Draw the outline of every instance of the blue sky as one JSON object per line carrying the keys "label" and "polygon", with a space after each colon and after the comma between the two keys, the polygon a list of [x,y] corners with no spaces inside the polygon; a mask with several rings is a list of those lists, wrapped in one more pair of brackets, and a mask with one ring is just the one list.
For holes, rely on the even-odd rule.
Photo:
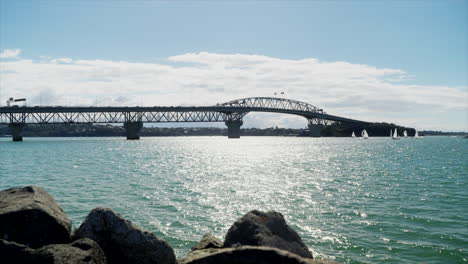
{"label": "blue sky", "polygon": [[[366,65],[370,68],[398,70],[404,72],[399,78],[398,85],[408,85],[434,88],[441,87],[460,93],[466,104],[468,80],[468,1],[396,1],[235,1],[41,1],[16,1],[0,0],[0,51],[20,49],[18,56],[3,59],[4,63],[32,60],[36,70],[40,63],[50,64],[53,59],[65,58],[74,60],[156,64],[181,67],[207,61],[200,57],[173,61],[168,58],[185,54],[196,54],[202,52],[209,54],[259,55],[286,61],[293,60],[316,59],[323,63],[345,62],[354,65]],[[446,128],[468,130],[466,108],[456,107],[452,109],[437,109],[432,116],[456,115],[445,124],[430,126],[431,120],[414,110],[411,118],[405,119],[404,113],[393,115],[389,119],[427,128]],[[12,93],[7,74],[0,72],[1,99]],[[359,117],[380,118],[385,114],[375,115],[376,110],[368,106],[367,113],[362,109],[355,111]],[[34,88],[34,92],[54,93],[57,97],[64,94],[45,84]],[[333,102],[310,102],[336,111]],[[294,99],[302,99],[303,93],[290,93]],[[425,124],[419,124],[414,120],[426,118]],[[353,87],[340,92],[353,94]],[[185,101],[173,101],[177,104],[187,104]],[[206,64],[211,67],[215,61]]]}

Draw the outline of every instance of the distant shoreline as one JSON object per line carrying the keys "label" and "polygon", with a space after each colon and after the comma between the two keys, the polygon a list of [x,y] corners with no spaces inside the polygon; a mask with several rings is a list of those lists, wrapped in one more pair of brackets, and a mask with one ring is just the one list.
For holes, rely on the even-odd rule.
{"label": "distant shoreline", "polygon": [[[125,130],[122,126],[95,124],[53,124],[43,125],[32,124],[25,126],[23,137],[120,137],[125,136]],[[365,127],[353,125],[338,124],[325,127],[321,134],[322,137],[350,137],[353,131],[359,135],[361,130],[366,129],[371,137],[387,137],[390,129],[398,128],[398,133],[403,133],[404,129],[408,131],[408,136],[413,137],[415,129],[384,123],[375,123]],[[209,127],[143,127],[141,134],[142,137],[172,137],[195,136],[227,136],[227,128]],[[241,128],[240,132],[241,136],[270,136],[293,137],[304,137],[308,136],[308,129],[301,129],[272,127],[268,128]],[[431,131],[418,131],[420,136],[467,136],[468,132],[453,132]],[[11,132],[7,125],[0,125],[0,137],[11,137]]]}
{"label": "distant shoreline", "polygon": [[[23,135],[25,137],[121,137],[126,135],[123,126],[105,125],[77,124],[71,125],[67,124],[35,125],[26,125]],[[141,132],[141,137],[176,137],[199,136],[227,136],[227,128],[207,127],[144,127]],[[241,136],[257,136],[266,137],[270,136],[287,137],[307,137],[308,133],[307,129],[300,129],[272,127],[270,128],[241,128]],[[325,128],[321,136],[324,137],[342,138],[350,137],[353,131],[358,134],[364,128],[356,127],[348,127],[342,125],[338,126],[333,126]],[[392,124],[376,124],[372,127],[367,128],[370,137],[388,137],[387,131],[393,126],[398,127],[398,130],[401,134],[404,130],[408,130],[408,137],[414,136],[414,129],[410,128],[399,127]],[[464,137],[468,135],[468,132],[454,132],[432,131],[419,131],[419,136],[455,136]],[[11,130],[5,125],[0,125],[0,138],[6,138],[11,137]]]}

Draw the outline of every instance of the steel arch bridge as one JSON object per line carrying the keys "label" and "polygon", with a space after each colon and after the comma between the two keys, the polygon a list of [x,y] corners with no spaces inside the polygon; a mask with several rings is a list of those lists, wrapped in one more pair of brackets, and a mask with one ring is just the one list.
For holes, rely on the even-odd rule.
{"label": "steel arch bridge", "polygon": [[[368,122],[327,114],[324,110],[307,103],[289,99],[269,97],[250,97],[231,101],[211,106],[178,106],[130,107],[65,107],[59,106],[11,107],[0,107],[0,124],[8,124],[12,131],[13,139],[20,141],[22,129],[26,124],[99,123],[123,123],[126,129],[128,139],[137,139],[143,123],[190,122],[225,122],[228,128],[228,138],[240,138],[240,127],[243,123],[242,118],[250,112],[264,112],[290,114],[302,116],[308,120],[310,130],[316,130],[333,122],[364,123]],[[311,136],[320,136],[319,132]]]}

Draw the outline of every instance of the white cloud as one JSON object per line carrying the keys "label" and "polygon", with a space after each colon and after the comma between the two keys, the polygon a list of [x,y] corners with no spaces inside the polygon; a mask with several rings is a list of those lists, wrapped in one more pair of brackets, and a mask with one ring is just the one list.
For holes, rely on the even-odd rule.
{"label": "white cloud", "polygon": [[0,59],[11,58],[17,58],[21,51],[20,49],[4,49],[0,54]]}
{"label": "white cloud", "polygon": [[[40,61],[20,59],[0,62],[0,75],[1,97],[28,97],[31,104],[79,105],[211,105],[239,98],[255,96],[273,96],[274,92],[285,91],[285,97],[307,102],[324,109],[329,113],[347,117],[372,121],[384,121],[398,123],[404,125],[410,121],[411,125],[426,127],[435,112],[439,115],[457,113],[460,121],[451,123],[444,129],[467,130],[466,116],[467,108],[467,87],[428,86],[405,84],[401,80],[408,80],[408,73],[398,69],[377,68],[372,66],[345,62],[323,62],[313,58],[297,60],[289,60],[257,55],[235,54],[217,54],[202,52],[177,55],[168,58],[168,63],[142,63],[122,61],[96,60],[74,60],[67,58],[56,58],[42,57]],[[249,114],[244,122],[246,126],[271,126],[275,124],[296,127],[302,127],[307,123],[294,117],[282,115],[267,115],[259,117],[255,114]],[[434,118],[434,125],[441,123]],[[416,121],[424,119],[424,124]]]}

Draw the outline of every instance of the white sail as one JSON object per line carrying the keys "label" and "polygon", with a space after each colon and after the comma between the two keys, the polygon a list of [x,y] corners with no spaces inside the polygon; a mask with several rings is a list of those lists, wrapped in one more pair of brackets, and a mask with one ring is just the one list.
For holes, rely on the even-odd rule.
{"label": "white sail", "polygon": [[367,131],[364,129],[361,133],[362,138],[367,139],[368,137]]}
{"label": "white sail", "polygon": [[403,134],[406,139],[407,135],[407,133],[406,129],[403,133]]}
{"label": "white sail", "polygon": [[419,131],[415,130],[415,134],[414,138],[419,138],[418,132]]}
{"label": "white sail", "polygon": [[351,137],[352,135],[352,138],[355,138],[356,137],[354,132],[353,130]]}
{"label": "white sail", "polygon": [[392,139],[399,139],[398,135],[397,128],[395,128],[394,133],[392,137]]}

